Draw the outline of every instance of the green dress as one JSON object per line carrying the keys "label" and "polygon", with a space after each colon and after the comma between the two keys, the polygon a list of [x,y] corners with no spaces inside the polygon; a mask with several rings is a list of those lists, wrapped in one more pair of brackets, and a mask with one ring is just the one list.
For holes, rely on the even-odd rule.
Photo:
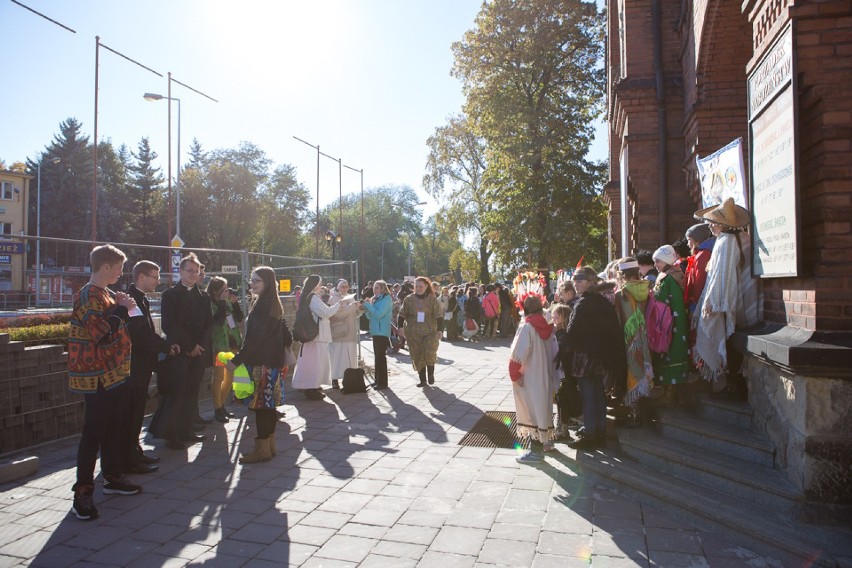
{"label": "green dress", "polygon": [[671,343],[667,353],[653,355],[653,363],[656,383],[664,385],[681,384],[686,383],[688,370],[688,318],[685,306],[683,290],[676,280],[675,276],[669,274],[661,275],[657,278],[654,290],[655,299],[664,302],[671,307],[674,323]]}

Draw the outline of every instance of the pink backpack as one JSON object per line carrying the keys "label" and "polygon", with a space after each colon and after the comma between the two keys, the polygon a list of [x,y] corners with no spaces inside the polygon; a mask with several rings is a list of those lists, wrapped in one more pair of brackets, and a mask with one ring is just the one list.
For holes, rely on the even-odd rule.
{"label": "pink backpack", "polygon": [[645,311],[645,319],[649,349],[653,353],[667,353],[671,344],[673,330],[674,320],[670,306],[664,302],[656,300],[652,291],[649,295]]}

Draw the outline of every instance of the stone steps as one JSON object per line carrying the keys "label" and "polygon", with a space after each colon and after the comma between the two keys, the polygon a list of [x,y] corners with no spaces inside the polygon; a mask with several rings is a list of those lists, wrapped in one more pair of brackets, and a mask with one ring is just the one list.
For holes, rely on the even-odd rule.
{"label": "stone steps", "polygon": [[684,480],[664,470],[650,467],[636,461],[617,446],[592,452],[578,451],[576,459],[585,473],[595,476],[626,495],[656,507],[699,528],[720,532],[746,547],[780,561],[784,566],[793,567],[808,566],[837,568],[852,560],[852,531],[797,523],[788,516],[741,498],[696,482]]}
{"label": "stone steps", "polygon": [[746,430],[750,430],[753,425],[753,412],[750,406],[744,402],[725,400],[727,399],[717,399],[707,395],[704,395],[699,398],[699,412],[702,417]]}
{"label": "stone steps", "polygon": [[659,408],[656,429],[665,437],[680,441],[691,445],[755,463],[770,468],[774,467],[775,448],[770,443],[754,434],[750,429],[711,420],[677,409]]}
{"label": "stone steps", "polygon": [[666,472],[674,476],[746,501],[752,502],[783,514],[792,516],[798,514],[804,501],[800,492],[777,470],[672,439],[666,438],[649,429],[638,430],[620,429],[617,434],[621,449],[638,462]]}

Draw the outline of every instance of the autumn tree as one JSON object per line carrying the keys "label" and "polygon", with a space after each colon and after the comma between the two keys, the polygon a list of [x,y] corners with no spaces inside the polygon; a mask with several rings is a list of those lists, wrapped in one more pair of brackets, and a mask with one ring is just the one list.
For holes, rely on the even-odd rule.
{"label": "autumn tree", "polygon": [[568,263],[581,255],[604,258],[603,208],[598,198],[602,183],[602,168],[586,159],[593,134],[593,120],[601,113],[605,75],[601,62],[603,57],[604,19],[594,3],[577,0],[496,0],[483,4],[473,29],[466,32],[463,40],[452,45],[455,58],[453,74],[462,81],[466,102],[463,109],[473,124],[473,131],[484,139],[487,168],[483,180],[494,206],[484,220],[502,263],[543,267]]}
{"label": "autumn tree", "polygon": [[484,176],[486,169],[484,140],[474,132],[473,126],[465,115],[450,117],[446,125],[437,128],[434,134],[427,139],[429,150],[423,184],[425,190],[442,204],[440,212],[440,226],[445,231],[457,234],[463,238],[472,234],[479,254],[480,273],[477,277],[481,283],[490,281],[488,266],[493,250],[485,222],[494,207],[494,203],[484,185]]}

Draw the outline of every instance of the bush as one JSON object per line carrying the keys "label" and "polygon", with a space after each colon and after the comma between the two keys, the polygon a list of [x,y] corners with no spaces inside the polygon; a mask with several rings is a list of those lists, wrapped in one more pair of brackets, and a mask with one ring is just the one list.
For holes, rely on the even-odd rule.
{"label": "bush", "polygon": [[69,322],[71,318],[71,312],[65,312],[65,313],[45,314],[27,315],[8,318],[0,318],[0,330],[5,329],[24,328],[45,325],[49,325],[64,324]]}
{"label": "bush", "polygon": [[59,323],[57,324],[44,324],[27,327],[19,327],[9,328],[4,331],[9,334],[11,341],[20,341],[24,342],[28,345],[59,344],[63,345],[67,348],[68,340],[70,332],[70,323]]}

